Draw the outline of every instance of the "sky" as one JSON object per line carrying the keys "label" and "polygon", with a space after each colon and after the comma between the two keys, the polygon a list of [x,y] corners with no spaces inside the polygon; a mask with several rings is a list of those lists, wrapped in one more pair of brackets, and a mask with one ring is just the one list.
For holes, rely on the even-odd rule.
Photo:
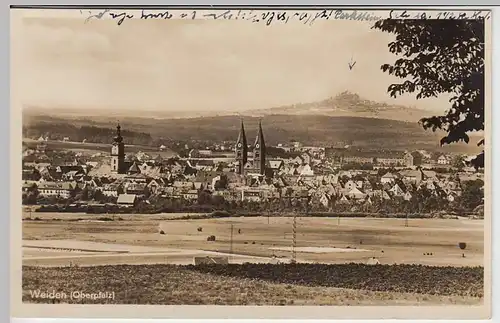
{"label": "sky", "polygon": [[[244,21],[184,20],[127,20],[120,27],[111,19],[94,20],[84,23],[84,18],[74,13],[60,14],[56,17],[14,17],[11,33],[12,57],[11,67],[15,77],[14,85],[23,105],[40,106],[54,108],[141,109],[159,111],[216,111],[260,109],[284,105],[322,100],[346,90],[356,93],[367,99],[383,102],[402,104],[435,111],[445,111],[449,106],[446,98],[416,101],[413,94],[393,100],[387,93],[387,86],[400,80],[381,71],[380,66],[385,63],[393,63],[398,57],[388,51],[387,45],[395,36],[370,28],[374,22],[339,20],[319,21],[310,26],[298,22],[294,23],[267,26]],[[348,66],[351,59],[357,62],[351,71]]]}

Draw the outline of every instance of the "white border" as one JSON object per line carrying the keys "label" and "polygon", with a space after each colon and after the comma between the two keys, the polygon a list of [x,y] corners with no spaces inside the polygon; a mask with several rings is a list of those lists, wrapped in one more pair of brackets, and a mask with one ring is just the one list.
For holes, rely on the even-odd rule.
{"label": "white border", "polygon": [[[5,101],[6,110],[5,117],[0,119],[5,124],[0,129],[4,132],[2,138],[6,138],[1,147],[7,152],[2,156],[10,156],[8,148],[10,146],[9,133],[9,88],[10,78],[9,73],[3,73],[4,86],[2,87],[4,90],[2,97]],[[8,186],[4,194],[0,195],[4,203],[6,214],[2,219],[4,225],[0,226],[6,231],[1,235],[4,240],[2,244],[2,255],[9,255],[9,218],[10,186]],[[2,71],[9,71],[9,56],[8,52],[9,36],[9,13],[7,7],[1,20],[7,25],[3,29],[7,45],[2,47],[5,51],[5,59],[2,60],[6,66]],[[8,313],[10,308],[9,301],[10,293],[7,288],[3,288],[3,293],[1,293],[0,303],[2,306],[0,313]],[[82,321],[84,319],[35,319],[13,319],[12,322],[59,322]],[[496,263],[499,248],[497,240],[494,233],[492,235],[492,273],[497,268]],[[500,23],[493,23],[493,56],[498,51],[497,46],[500,41],[497,39],[500,34]],[[6,177],[10,177],[9,164],[10,160],[4,157],[0,161],[1,165],[0,169],[5,172]],[[499,68],[500,64],[493,63],[493,82],[492,87],[495,88],[496,83],[496,78],[500,73]],[[493,304],[500,302],[495,301],[498,290],[498,284],[496,279],[492,279],[493,299]],[[496,193],[495,186],[498,178],[494,169],[492,169],[492,194]],[[383,5],[404,5],[405,3],[411,6],[410,2],[394,1],[386,1]],[[335,3],[322,1],[318,1],[313,5],[324,5],[335,6],[341,4],[340,2]],[[381,5],[381,3],[374,3],[370,1],[358,1],[356,5]],[[110,320],[97,319],[93,320],[84,320],[95,322],[109,322],[111,321],[122,322],[123,319]],[[106,4],[115,5],[132,5],[132,3],[110,1]],[[10,268],[9,263],[4,261],[2,272],[8,273]],[[492,126],[492,141],[494,144],[498,132]],[[165,1],[154,1],[147,3],[153,5],[166,5]],[[483,4],[496,4],[496,1],[482,1],[481,3],[475,2],[475,6]],[[5,280],[3,286],[9,286],[9,279],[10,275],[2,275]],[[494,218],[496,208],[495,203],[496,199],[492,196],[493,203],[492,214]],[[497,159],[495,148],[491,147],[493,162]],[[420,2],[420,5],[437,5],[432,1]],[[497,221],[493,221],[493,232],[497,232],[498,228]],[[493,90],[493,102],[492,106],[496,107],[496,96]],[[63,3],[60,1],[51,1],[51,4],[69,4],[69,2]],[[500,10],[494,10],[493,17],[500,16]],[[494,125],[495,112],[492,110],[492,119],[491,121]],[[267,4],[264,2],[255,0],[254,4]],[[277,1],[273,4],[287,4],[283,1]],[[31,3],[36,4],[32,1],[27,1],[22,4],[27,5]],[[143,320],[126,320],[130,322],[140,322]],[[190,4],[201,4],[203,3],[190,1]],[[449,3],[456,6],[458,2],[454,1]],[[355,5],[351,3],[342,3],[351,6]],[[144,310],[138,306],[137,311]],[[158,322],[167,320],[154,320]],[[184,1],[183,5],[188,5]],[[423,317],[426,313],[421,313]],[[494,314],[494,305],[492,309]],[[233,1],[230,5],[234,5]]]}

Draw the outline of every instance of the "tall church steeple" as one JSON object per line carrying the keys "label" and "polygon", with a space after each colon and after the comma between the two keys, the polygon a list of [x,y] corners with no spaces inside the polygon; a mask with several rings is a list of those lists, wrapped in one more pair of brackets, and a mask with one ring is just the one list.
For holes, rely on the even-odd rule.
{"label": "tall church steeple", "polygon": [[119,123],[116,128],[117,129],[116,132],[116,136],[114,138],[114,142],[117,142],[118,143],[123,141],[123,137],[121,135],[121,127]]}
{"label": "tall church steeple", "polygon": [[255,169],[257,169],[260,174],[263,175],[265,174],[266,160],[266,150],[264,137],[262,129],[261,121],[259,121],[258,134],[257,134],[253,149],[253,165]]}
{"label": "tall church steeple", "polygon": [[111,170],[113,173],[124,174],[126,170],[125,169],[125,155],[123,139],[121,135],[121,127],[119,123],[116,128],[116,135],[113,140],[111,151]]}
{"label": "tall church steeple", "polygon": [[236,144],[235,152],[236,154],[236,171],[239,175],[244,173],[244,167],[247,162],[248,154],[248,146],[244,127],[243,120],[241,122],[241,126],[239,135]]}

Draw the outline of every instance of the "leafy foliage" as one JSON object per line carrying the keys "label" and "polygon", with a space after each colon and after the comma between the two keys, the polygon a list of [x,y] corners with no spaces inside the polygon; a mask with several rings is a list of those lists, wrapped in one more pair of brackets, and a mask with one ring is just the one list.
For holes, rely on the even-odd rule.
{"label": "leafy foliage", "polygon": [[[381,66],[382,71],[406,80],[401,83],[389,85],[388,91],[393,98],[406,93],[416,93],[416,99],[436,97],[442,94],[449,94],[451,106],[445,115],[428,117],[420,120],[424,129],[443,130],[447,133],[440,141],[441,145],[449,144],[462,141],[469,144],[469,133],[484,130],[485,79],[484,74],[484,20],[438,20],[388,19],[375,22],[373,28],[397,35],[396,39],[388,45],[390,52],[402,57],[396,60],[393,65],[385,64]],[[472,164],[477,168],[484,168],[484,151],[473,160]],[[484,138],[478,142],[478,146],[484,145]]]}
{"label": "leafy foliage", "polygon": [[[434,148],[437,135],[424,131],[418,124],[392,120],[355,117],[303,116],[271,115],[265,118],[263,124],[265,138],[271,156],[287,158],[293,156],[270,146],[288,142],[293,137],[304,144],[311,145],[329,146],[334,142],[352,142],[358,146],[371,147],[388,147],[387,143],[391,140],[391,148],[409,149],[409,147],[417,147],[421,149],[429,149]],[[193,148],[198,149],[204,149],[214,143],[227,142],[229,146],[236,140],[241,120],[241,116],[221,116],[213,117],[182,119],[138,119],[122,125],[122,135],[126,144],[137,145],[150,145],[157,146],[163,144],[176,151],[183,150],[185,143],[189,147],[184,154]],[[23,127],[23,136],[28,138],[37,139],[42,135],[48,135],[52,139],[61,140],[65,137],[69,137],[71,141],[81,141],[86,138],[88,143],[110,143],[116,132],[116,123],[98,119],[92,122],[76,121],[70,119],[56,118],[48,119],[41,116],[32,118],[31,122]],[[259,118],[247,117],[245,121],[247,136],[254,138]]]}
{"label": "leafy foliage", "polygon": [[[84,140],[91,143],[110,143],[117,132],[113,125],[108,128],[84,125],[79,127],[69,123],[61,122],[56,123],[46,122],[38,122],[23,127],[23,136],[30,138],[37,139],[41,136],[49,136],[49,139],[54,140],[63,140],[66,136],[72,141],[80,142]],[[132,131],[124,129],[121,134],[127,139],[127,144],[145,145],[149,145],[153,143],[153,140],[150,134],[142,132]]]}
{"label": "leafy foliage", "polygon": [[481,180],[475,180],[471,181],[464,182],[463,187],[463,192],[459,202],[463,208],[468,209],[473,209],[481,205],[484,205],[484,182]]}

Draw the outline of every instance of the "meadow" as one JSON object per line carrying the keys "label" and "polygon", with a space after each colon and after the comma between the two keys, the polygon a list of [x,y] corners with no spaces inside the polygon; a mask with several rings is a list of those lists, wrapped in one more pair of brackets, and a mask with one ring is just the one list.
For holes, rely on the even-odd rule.
{"label": "meadow", "polygon": [[[157,214],[153,215],[127,214],[101,216],[70,213],[41,213],[23,214],[23,302],[38,302],[189,305],[440,305],[452,304],[463,305],[481,304],[484,299],[484,232],[482,220],[463,219],[402,219],[298,217],[295,246],[293,246],[292,217],[242,217],[211,219],[184,220],[185,214]],[[102,300],[80,299],[52,300],[36,298],[32,294],[33,290],[52,291],[80,290],[88,292],[115,291],[115,298]],[[194,257],[227,257],[230,265],[193,265]],[[289,263],[294,249],[296,263]],[[461,241],[466,243],[465,249],[458,248]],[[374,257],[380,264],[368,264]],[[214,235],[216,241],[207,241],[207,237]]]}

